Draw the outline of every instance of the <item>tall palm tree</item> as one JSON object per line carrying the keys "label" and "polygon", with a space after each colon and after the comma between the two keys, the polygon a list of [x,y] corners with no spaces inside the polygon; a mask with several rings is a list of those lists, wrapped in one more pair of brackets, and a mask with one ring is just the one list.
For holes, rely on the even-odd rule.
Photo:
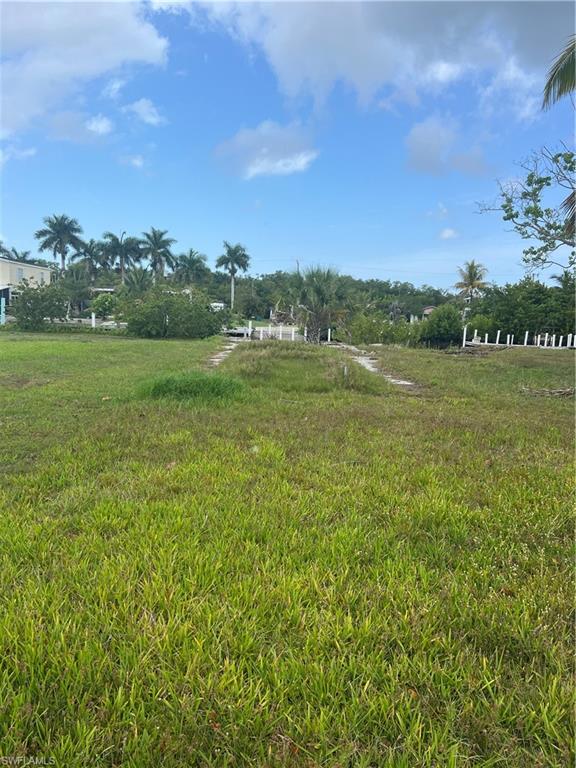
{"label": "tall palm tree", "polygon": [[201,254],[193,249],[190,249],[187,254],[183,254],[177,257],[175,267],[175,277],[177,281],[186,285],[198,283],[209,274],[210,271],[207,265],[207,259],[205,255]]}
{"label": "tall palm tree", "polygon": [[299,305],[303,322],[308,327],[308,341],[319,343],[324,332],[331,327],[340,307],[339,277],[336,271],[319,267],[314,267],[305,271],[303,278]]}
{"label": "tall palm tree", "polygon": [[576,89],[576,35],[572,35],[569,39],[565,49],[561,52],[552,65],[548,73],[543,95],[543,109],[548,109],[563,97],[567,95],[573,94]]}
{"label": "tall palm tree", "polygon": [[454,286],[459,289],[462,296],[472,299],[486,289],[488,284],[483,280],[487,273],[487,269],[483,265],[473,261],[465,262],[463,267],[457,268],[461,279]]}
{"label": "tall palm tree", "polygon": [[99,269],[104,268],[108,266],[108,256],[104,244],[91,238],[89,241],[83,244],[71,257],[71,261],[80,261],[85,267],[91,283],[95,282]]}
{"label": "tall palm tree", "polygon": [[176,262],[170,250],[171,246],[177,241],[175,239],[167,237],[167,230],[162,230],[152,227],[149,233],[143,233],[143,237],[141,241],[142,255],[149,260],[149,263],[152,270],[155,283],[158,276],[163,278],[166,265],[172,269]]}
{"label": "tall palm tree", "polygon": [[14,246],[8,250],[6,248],[6,253],[8,257],[18,261],[27,262],[29,259],[31,251],[18,251]]}
{"label": "tall palm tree", "polygon": [[140,241],[134,237],[125,237],[126,233],[122,232],[120,237],[111,232],[106,232],[103,234],[104,248],[103,246],[104,253],[110,265],[118,264],[120,269],[121,283],[125,284],[127,267],[131,266],[138,262],[142,256],[140,245]]}
{"label": "tall palm tree", "polygon": [[56,260],[60,256],[61,268],[63,272],[66,268],[66,258],[70,247],[78,250],[82,245],[81,235],[83,231],[77,220],[66,215],[53,215],[44,218],[44,227],[35,232],[35,238],[40,241],[39,250],[44,251],[48,250],[52,252]]}
{"label": "tall palm tree", "polygon": [[231,309],[233,310],[234,306],[235,290],[235,279],[238,271],[246,272],[250,262],[250,258],[244,246],[240,244],[232,245],[228,242],[224,240],[224,245],[225,253],[218,258],[216,262],[216,267],[227,271],[230,277],[231,283]]}

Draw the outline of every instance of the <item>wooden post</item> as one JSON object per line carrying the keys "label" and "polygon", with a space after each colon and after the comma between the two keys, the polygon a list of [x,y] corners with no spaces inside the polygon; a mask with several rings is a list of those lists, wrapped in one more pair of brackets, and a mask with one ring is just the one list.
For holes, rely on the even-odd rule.
{"label": "wooden post", "polygon": [[496,345],[500,344],[499,343],[501,331],[499,329],[497,332],[496,341]]}
{"label": "wooden post", "polygon": [[462,346],[464,349],[466,345],[467,326],[468,325],[464,325],[463,331]]}
{"label": "wooden post", "polygon": [[527,346],[528,342],[528,338],[529,332],[527,331],[525,332],[524,341],[524,346]]}
{"label": "wooden post", "polygon": [[91,315],[91,327],[94,329],[96,326],[96,316],[94,312],[92,312]]}
{"label": "wooden post", "polygon": [[292,327],[291,332],[291,341],[295,341],[295,329],[296,328]]}

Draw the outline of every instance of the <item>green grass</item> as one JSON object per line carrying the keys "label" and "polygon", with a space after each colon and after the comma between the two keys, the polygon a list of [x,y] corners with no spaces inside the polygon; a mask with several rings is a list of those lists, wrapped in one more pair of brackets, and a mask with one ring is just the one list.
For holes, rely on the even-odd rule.
{"label": "green grass", "polygon": [[229,376],[207,373],[200,371],[192,371],[183,373],[162,376],[143,382],[138,389],[138,395],[143,398],[159,399],[164,398],[189,402],[199,404],[229,403],[242,397],[246,391],[242,381]]}
{"label": "green grass", "polygon": [[217,372],[244,381],[246,397],[224,409],[170,399],[138,399],[139,387],[151,378],[200,372],[220,342],[151,342],[125,339],[0,335],[0,482],[0,756],[52,757],[58,766],[155,766],[377,767],[464,766],[561,767],[572,764],[572,402],[562,399],[526,396],[521,388],[572,386],[572,355],[520,349],[479,358],[379,347],[381,368],[419,383],[414,393],[390,386],[333,351],[297,345],[241,344]]}

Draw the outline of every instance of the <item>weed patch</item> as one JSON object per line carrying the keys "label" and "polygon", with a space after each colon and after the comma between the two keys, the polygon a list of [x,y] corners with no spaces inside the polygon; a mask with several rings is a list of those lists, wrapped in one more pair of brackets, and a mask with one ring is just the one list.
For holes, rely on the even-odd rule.
{"label": "weed patch", "polygon": [[222,404],[241,399],[246,393],[246,388],[243,382],[235,378],[221,374],[211,374],[198,371],[162,376],[142,383],[138,388],[137,393],[140,398],[163,399],[186,401],[203,404],[218,403]]}

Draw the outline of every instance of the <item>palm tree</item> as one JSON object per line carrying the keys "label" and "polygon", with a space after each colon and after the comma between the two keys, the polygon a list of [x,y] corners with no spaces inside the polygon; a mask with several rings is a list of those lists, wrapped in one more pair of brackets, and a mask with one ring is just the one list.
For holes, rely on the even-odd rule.
{"label": "palm tree", "polygon": [[331,327],[340,303],[340,295],[338,277],[338,273],[331,269],[325,269],[321,267],[307,269],[303,277],[299,304],[303,322],[308,328],[308,340],[315,343],[320,343],[324,331]]}
{"label": "palm tree", "polygon": [[124,287],[126,293],[132,296],[139,296],[147,292],[152,286],[153,281],[149,270],[139,267],[130,270],[126,273]]}
{"label": "palm tree", "polygon": [[5,249],[7,256],[17,261],[27,262],[29,259],[31,251],[18,251],[14,246],[9,250]]}
{"label": "palm tree", "polygon": [[216,267],[227,271],[230,276],[231,284],[231,309],[233,310],[234,306],[235,286],[235,278],[238,271],[246,272],[250,262],[250,258],[244,246],[240,244],[232,245],[228,242],[224,240],[224,245],[225,253],[216,260]]}
{"label": "palm tree", "polygon": [[207,265],[207,259],[205,255],[201,254],[193,249],[190,249],[187,254],[183,254],[176,258],[175,273],[175,277],[177,281],[186,285],[194,283],[198,283],[209,274],[210,271]]}
{"label": "palm tree", "polygon": [[[565,48],[556,59],[550,68],[544,90],[542,107],[545,111],[566,95],[572,96],[576,89],[576,35],[571,35]],[[576,191],[572,190],[560,206],[566,218],[565,225],[567,236],[573,239],[576,226]]]}
{"label": "palm tree", "polygon": [[543,94],[543,109],[548,109],[563,97],[567,95],[573,94],[576,89],[576,35],[571,35],[565,48],[556,59],[549,70]]}
{"label": "palm tree", "polygon": [[95,282],[99,269],[104,268],[108,266],[108,256],[104,244],[101,242],[91,239],[82,245],[71,257],[71,261],[81,260],[80,263],[83,264],[92,284]]}
{"label": "palm tree", "polygon": [[71,307],[76,306],[81,313],[84,302],[90,298],[90,290],[87,271],[82,264],[75,264],[70,266],[61,279],[61,286],[68,301],[68,306],[67,317],[69,317]]}
{"label": "palm tree", "polygon": [[487,288],[487,283],[483,280],[487,273],[487,269],[482,265],[473,260],[464,263],[464,267],[457,268],[461,279],[454,286],[460,290],[461,295],[471,300]]}
{"label": "palm tree", "polygon": [[163,277],[166,266],[173,268],[176,262],[169,248],[177,241],[175,239],[167,237],[167,230],[162,230],[152,227],[149,233],[143,233],[143,239],[141,240],[142,254],[148,260],[153,273],[155,283],[158,276]]}
{"label": "palm tree", "polygon": [[110,265],[118,264],[120,269],[121,283],[125,283],[127,267],[131,266],[141,259],[142,253],[140,247],[140,241],[134,237],[125,237],[126,232],[122,232],[119,237],[111,232],[105,232],[103,235],[104,246],[103,247],[104,253]]}
{"label": "palm tree", "polygon": [[53,215],[44,218],[45,227],[35,232],[35,238],[40,241],[39,250],[42,251],[51,250],[55,259],[59,256],[61,261],[61,271],[66,270],[66,257],[68,253],[68,249],[71,247],[77,250],[81,248],[83,243],[80,237],[83,231],[76,219],[63,215]]}

